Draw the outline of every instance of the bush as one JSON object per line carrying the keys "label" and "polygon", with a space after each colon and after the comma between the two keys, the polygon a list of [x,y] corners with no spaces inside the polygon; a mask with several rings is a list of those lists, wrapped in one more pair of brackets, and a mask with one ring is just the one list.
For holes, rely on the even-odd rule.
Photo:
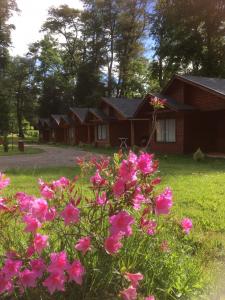
{"label": "bush", "polygon": [[[90,186],[85,194],[77,187],[77,178],[71,181],[64,177],[50,183],[39,180],[41,199],[20,192],[10,199],[0,198],[0,251],[1,255],[0,287],[1,299],[8,296],[15,298],[32,299],[54,299],[68,299],[78,300],[83,299],[123,299],[127,300],[144,299],[188,299],[202,291],[203,286],[201,268],[194,255],[195,251],[191,242],[192,221],[186,217],[180,221],[175,219],[170,213],[173,204],[171,188],[166,188],[163,192],[156,194],[155,189],[161,180],[157,176],[158,162],[153,160],[153,155],[142,153],[138,156],[131,152],[125,159],[121,153],[114,156],[113,160],[102,158],[98,160],[94,158],[88,161],[77,160],[81,167],[82,174],[86,176],[95,169],[94,175],[90,179]],[[9,179],[0,173],[0,190],[9,184]]]}
{"label": "bush", "polygon": [[199,147],[197,150],[193,155],[193,159],[196,161],[203,161],[205,159],[205,155],[204,154]]}

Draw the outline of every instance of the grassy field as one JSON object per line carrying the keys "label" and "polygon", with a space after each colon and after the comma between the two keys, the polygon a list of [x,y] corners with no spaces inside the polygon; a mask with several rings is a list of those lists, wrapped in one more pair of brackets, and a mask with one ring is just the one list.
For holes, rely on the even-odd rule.
{"label": "grassy field", "polygon": [[[218,266],[218,268],[224,268],[225,252],[225,159],[207,159],[202,162],[196,162],[189,156],[163,156],[159,157],[160,163],[159,174],[162,178],[161,189],[168,185],[173,189],[174,195],[174,204],[172,212],[179,219],[184,216],[192,218],[194,224],[193,239],[198,251],[198,255],[203,256],[207,268],[212,274]],[[10,188],[6,189],[6,194],[13,194],[18,191],[25,191],[25,192],[38,195],[37,179],[41,177],[48,182],[61,176],[65,176],[72,178],[79,173],[79,167],[69,168],[62,168],[28,169],[9,170],[7,174],[11,179],[11,184]],[[87,187],[87,179],[82,179],[79,183],[80,187]]]}
{"label": "grassy field", "polygon": [[[162,186],[170,186],[174,192],[174,206],[173,210],[178,217],[185,216],[189,216],[194,219],[195,226],[199,231],[203,231],[205,236],[207,231],[210,234],[221,236],[225,234],[225,185],[225,159],[207,159],[202,162],[197,162],[193,161],[192,157],[186,156],[173,156],[163,157],[159,157],[160,165],[159,169],[162,180]],[[37,187],[35,184],[39,176],[48,181],[63,176],[67,176],[71,178],[79,173],[78,167],[67,168],[26,169],[10,170],[6,173],[11,177],[12,183],[10,189],[11,194],[22,189],[29,193],[38,193]]]}

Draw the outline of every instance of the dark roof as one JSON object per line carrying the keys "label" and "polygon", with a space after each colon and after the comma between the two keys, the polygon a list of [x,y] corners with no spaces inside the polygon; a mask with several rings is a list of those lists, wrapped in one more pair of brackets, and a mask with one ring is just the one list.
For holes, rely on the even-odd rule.
{"label": "dark roof", "polygon": [[180,103],[174,99],[168,96],[163,95],[159,93],[151,93],[151,95],[161,99],[165,99],[166,101],[165,106],[167,106],[172,109],[180,111],[192,110],[196,110],[195,109],[193,106],[181,103]]}
{"label": "dark roof", "polygon": [[139,106],[143,101],[143,99],[136,99],[118,98],[109,98],[103,97],[102,99],[116,110],[122,114],[125,118],[132,118],[137,110]]}
{"label": "dark roof", "polygon": [[51,116],[55,121],[57,124],[58,126],[60,123],[61,119],[63,119],[67,116],[66,115],[60,114],[51,114]]}
{"label": "dark roof", "polygon": [[72,125],[73,123],[72,119],[71,119],[66,115],[64,115],[60,118],[68,125]]}
{"label": "dark roof", "polygon": [[82,124],[85,120],[89,109],[87,108],[82,108],[74,107],[69,109],[78,117]]}
{"label": "dark roof", "polygon": [[215,78],[204,77],[198,76],[182,75],[176,75],[177,78],[179,78],[192,82],[196,84],[214,91],[225,96],[225,79]]}
{"label": "dark roof", "polygon": [[99,119],[103,121],[108,119],[108,116],[101,110],[97,108],[91,108],[89,111],[93,114]]}
{"label": "dark roof", "polygon": [[39,118],[38,122],[41,126],[45,126],[45,124],[48,126],[50,126],[50,122],[49,118]]}

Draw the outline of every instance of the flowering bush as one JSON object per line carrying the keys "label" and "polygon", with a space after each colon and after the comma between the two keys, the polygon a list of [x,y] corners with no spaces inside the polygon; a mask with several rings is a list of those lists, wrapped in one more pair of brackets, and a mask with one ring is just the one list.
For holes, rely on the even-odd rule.
{"label": "flowering bush", "polygon": [[[90,161],[77,160],[82,170],[82,174],[86,175],[94,169],[94,174],[90,177],[89,192],[84,193],[77,183],[77,178],[70,180],[64,177],[50,183],[39,180],[40,198],[20,192],[11,198],[0,198],[0,215],[1,241],[0,289],[1,299],[10,296],[26,299],[54,299],[106,299],[121,299],[128,300],[143,299],[147,300],[160,299],[185,299],[199,290],[199,268],[192,255],[192,249],[186,241],[192,228],[192,223],[190,219],[186,218],[180,221],[174,220],[170,214],[173,203],[172,191],[168,186],[163,192],[156,192],[156,186],[162,181],[157,177],[158,163],[151,154],[145,153],[135,154],[131,152],[125,157],[120,153],[115,155],[113,159],[105,158],[98,160],[94,158]],[[5,188],[10,182],[6,175],[0,174],[0,189]]]}

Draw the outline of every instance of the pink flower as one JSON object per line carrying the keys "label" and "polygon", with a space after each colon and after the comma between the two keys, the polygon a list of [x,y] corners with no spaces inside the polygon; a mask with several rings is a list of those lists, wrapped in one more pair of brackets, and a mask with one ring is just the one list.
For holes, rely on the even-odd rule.
{"label": "pink flower", "polygon": [[43,286],[47,287],[51,295],[56,291],[63,291],[65,290],[64,285],[66,279],[65,275],[61,272],[59,273],[54,273],[50,274],[48,278],[43,282]]}
{"label": "pink flower", "polygon": [[56,253],[52,253],[50,254],[50,258],[51,262],[48,268],[48,272],[55,273],[53,272],[58,273],[63,272],[67,267],[68,265],[67,256],[65,251],[61,251],[63,252]]}
{"label": "pink flower", "polygon": [[141,206],[141,204],[146,202],[146,200],[144,196],[141,192],[140,188],[139,187],[137,188],[136,189],[133,196],[133,207],[135,210],[139,210]]}
{"label": "pink flower", "polygon": [[26,252],[26,256],[29,257],[33,256],[35,253],[35,249],[33,245],[31,245],[27,248]]}
{"label": "pink flower", "polygon": [[136,300],[137,298],[137,292],[135,287],[130,286],[129,288],[125,289],[119,293],[121,294],[121,295],[124,300]]}
{"label": "pink flower", "polygon": [[37,286],[36,285],[36,276],[34,272],[29,270],[30,269],[26,269],[19,274],[20,281],[24,288],[33,287]]}
{"label": "pink flower", "polygon": [[85,255],[87,251],[91,249],[91,244],[90,237],[84,237],[80,239],[79,239],[77,244],[75,245],[75,249],[82,252],[83,255]]}
{"label": "pink flower", "polygon": [[141,221],[141,227],[142,227],[144,231],[146,231],[148,235],[154,235],[156,231],[157,224],[156,221],[152,220],[147,220],[142,218]]}
{"label": "pink flower", "polygon": [[37,233],[34,239],[34,247],[35,251],[39,254],[43,251],[42,250],[48,246],[48,236],[46,235],[42,235],[38,233]]}
{"label": "pink flower", "polygon": [[33,233],[37,231],[37,229],[41,227],[41,223],[35,218],[29,215],[25,215],[23,219],[24,222],[26,223],[25,232],[33,232]]}
{"label": "pink flower", "polygon": [[108,254],[112,254],[117,253],[122,246],[122,243],[120,242],[121,238],[121,235],[119,234],[115,235],[112,235],[107,238],[106,239],[104,243],[104,245],[105,249]]}
{"label": "pink flower", "polygon": [[192,220],[188,218],[184,218],[181,222],[181,226],[183,230],[186,234],[189,234],[191,229],[192,229],[193,226],[192,221]]}
{"label": "pink flower", "polygon": [[55,219],[56,215],[56,211],[55,207],[51,207],[51,209],[50,207],[46,214],[45,219],[46,217],[46,221],[53,221]]}
{"label": "pink flower", "polygon": [[63,189],[67,187],[68,185],[69,187],[70,181],[69,179],[65,177],[61,177],[59,180],[53,181],[52,185],[53,185],[54,188],[58,188]]}
{"label": "pink flower", "polygon": [[134,152],[130,151],[127,159],[128,162],[134,165],[136,165],[137,161],[137,156]]}
{"label": "pink flower", "polygon": [[76,282],[77,284],[81,285],[83,281],[83,277],[85,273],[85,268],[84,268],[79,260],[75,260],[68,268],[67,271],[69,276],[69,280],[72,281],[72,280]]}
{"label": "pink flower", "polygon": [[19,192],[16,194],[16,198],[18,202],[20,210],[23,211],[29,211],[31,209],[33,202],[35,199],[34,197],[21,192]]}
{"label": "pink flower", "polygon": [[106,192],[102,192],[102,195],[97,196],[96,203],[101,206],[105,205],[107,201],[106,194]]}
{"label": "pink flower", "polygon": [[35,275],[37,278],[41,277],[46,268],[45,264],[44,263],[43,259],[39,258],[38,259],[34,259],[30,261],[30,263],[32,270],[35,274]]}
{"label": "pink flower", "polygon": [[155,297],[151,295],[147,297],[146,296],[145,300],[155,300]]}
{"label": "pink flower", "polygon": [[169,213],[173,203],[172,202],[172,191],[168,188],[167,187],[163,193],[156,197],[155,206],[155,211],[157,215],[163,214],[167,214]]}
{"label": "pink flower", "polygon": [[0,197],[0,210],[4,210],[8,208],[7,207],[5,204],[4,205],[5,199]]}
{"label": "pink flower", "polygon": [[113,193],[115,197],[119,197],[124,193],[126,189],[125,188],[125,184],[123,180],[119,179],[116,179],[118,180],[114,183],[113,188]]}
{"label": "pink flower", "polygon": [[105,183],[105,179],[102,178],[100,174],[98,168],[95,173],[95,175],[90,178],[90,182],[95,186],[100,186],[104,184]]}
{"label": "pink flower", "polygon": [[132,234],[132,230],[131,226],[134,222],[134,218],[125,211],[122,211],[117,214],[110,217],[109,220],[110,225],[111,223],[110,232],[112,235],[120,233],[121,234],[126,236],[130,236]]}
{"label": "pink flower", "polygon": [[7,278],[6,278],[4,274],[0,272],[0,294],[4,294],[3,293],[12,291],[13,287],[12,285],[12,281]]}
{"label": "pink flower", "polygon": [[136,173],[136,166],[131,163],[127,160],[123,160],[120,166],[119,171],[119,177],[125,182],[136,182],[137,178]]}
{"label": "pink flower", "polygon": [[46,214],[48,211],[48,204],[45,199],[41,198],[37,199],[36,199],[33,201],[31,211],[33,216],[37,218],[38,220],[43,221],[45,220]]}
{"label": "pink flower", "polygon": [[18,275],[19,272],[22,265],[22,261],[16,260],[14,260],[9,258],[5,260],[5,263],[3,268],[2,269],[2,273],[4,273],[5,277],[8,279]]}
{"label": "pink flower", "polygon": [[69,203],[63,211],[62,210],[61,216],[63,217],[65,224],[65,225],[69,225],[71,223],[75,223],[75,224],[79,222],[79,219],[80,213],[79,209],[75,207],[72,203]]}
{"label": "pink flower", "polygon": [[153,154],[143,153],[139,156],[138,161],[138,168],[142,174],[143,173],[144,175],[151,174],[155,171],[155,169],[153,159]]}
{"label": "pink flower", "polygon": [[41,194],[44,198],[48,199],[52,199],[54,196],[54,191],[46,185],[41,189]]}
{"label": "pink flower", "polygon": [[10,178],[7,178],[6,175],[0,172],[0,190],[4,189],[6,187],[10,184]]}
{"label": "pink flower", "polygon": [[140,273],[130,273],[126,272],[125,274],[125,278],[129,281],[130,281],[132,287],[136,288],[139,284],[139,282],[137,282],[143,280],[144,276]]}
{"label": "pink flower", "polygon": [[150,100],[150,105],[152,105],[155,110],[161,109],[164,108],[167,100],[165,99],[161,99],[157,97],[151,97]]}

